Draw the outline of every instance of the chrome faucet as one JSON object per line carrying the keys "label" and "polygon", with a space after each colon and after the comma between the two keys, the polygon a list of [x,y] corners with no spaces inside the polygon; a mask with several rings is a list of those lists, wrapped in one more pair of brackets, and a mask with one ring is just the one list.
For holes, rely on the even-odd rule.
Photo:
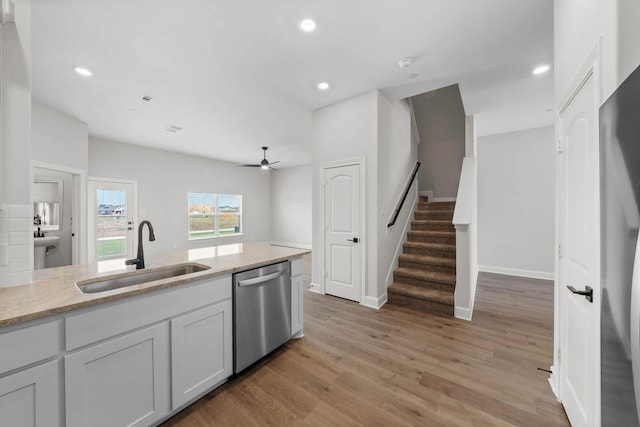
{"label": "chrome faucet", "polygon": [[138,239],[137,258],[124,261],[126,265],[136,265],[136,269],[143,269],[145,268],[143,248],[142,231],[145,224],[149,227],[149,241],[155,241],[155,237],[153,227],[151,223],[147,220],[143,220],[139,225],[138,230]]}

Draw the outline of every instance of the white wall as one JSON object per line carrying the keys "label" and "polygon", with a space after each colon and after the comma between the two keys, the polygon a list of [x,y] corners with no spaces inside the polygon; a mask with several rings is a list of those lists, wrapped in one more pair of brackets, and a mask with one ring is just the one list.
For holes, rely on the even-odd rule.
{"label": "white wall", "polygon": [[555,160],[554,127],[545,127],[478,138],[478,261],[481,270],[533,277],[553,278],[554,267],[555,225]]}
{"label": "white wall", "polygon": [[[417,159],[417,149],[411,141],[410,107],[403,101],[390,102],[376,90],[315,111],[312,115],[312,147],[313,169],[312,184],[313,194],[312,205],[313,219],[312,223],[313,253],[324,250],[319,245],[320,232],[319,220],[322,192],[321,164],[328,162],[364,158],[366,162],[366,201],[365,214],[366,227],[361,238],[367,252],[363,282],[365,294],[362,304],[379,308],[386,300],[386,279],[389,268],[393,265],[395,250],[403,236],[402,229],[411,210],[410,206],[404,208],[396,226],[388,230],[386,226],[407,178]],[[317,288],[320,283],[321,273],[320,256],[313,256],[312,287]]]}
{"label": "white wall", "polygon": [[[270,227],[271,221],[271,188],[269,175],[263,174],[259,168],[241,168],[229,163],[90,137],[89,144],[89,176],[138,180],[139,220],[149,219],[154,227],[156,242],[145,242],[145,254],[153,254],[199,247],[214,246],[249,241],[271,241]],[[243,198],[243,236],[188,241],[187,192],[202,192],[232,194],[241,194]]]}
{"label": "white wall", "polygon": [[88,167],[88,125],[83,122],[37,101],[33,99],[32,104],[32,160],[53,164],[86,171]]}
{"label": "white wall", "polygon": [[399,244],[406,240],[405,226],[413,211],[413,205],[417,197],[416,184],[408,196],[395,224],[391,227],[386,227],[402,194],[408,178],[412,171],[417,160],[418,145],[412,142],[411,133],[411,114],[409,105],[402,100],[391,103],[382,94],[378,98],[378,171],[377,178],[379,214],[378,219],[378,247],[377,274],[379,282],[379,295],[383,295],[392,281],[392,271],[397,265],[397,251]]}
{"label": "white wall", "polygon": [[[366,296],[375,300],[379,297],[376,262],[377,258],[377,229],[376,224],[377,214],[377,171],[378,167],[377,150],[377,124],[378,92],[374,91],[313,111],[312,116],[312,238],[313,253],[317,254],[323,249],[319,246],[320,230],[319,220],[322,192],[322,185],[320,173],[320,165],[327,162],[359,158],[364,158],[366,162],[366,230],[363,230],[362,243],[366,246],[367,256],[365,268],[366,276],[362,278]],[[320,256],[314,256],[312,260],[312,288],[316,289],[320,282],[321,273]]]}
{"label": "white wall", "polygon": [[275,243],[292,245],[296,247],[311,248],[312,242],[312,174],[310,164],[296,167],[280,169],[276,171],[270,171],[272,191],[271,240]]}
{"label": "white wall", "polygon": [[601,78],[601,103],[605,101],[608,97],[619,85],[640,63],[640,30],[638,24],[638,16],[640,16],[640,3],[636,0],[555,0],[554,5],[555,61],[555,94],[557,103],[566,96],[570,85],[591,52],[600,40]]}
{"label": "white wall", "polygon": [[32,277],[33,251],[31,244],[32,215],[33,211],[30,203],[31,175],[31,82],[30,78],[31,44],[31,12],[29,0],[15,2],[15,22],[3,22],[1,26],[1,42],[0,103],[1,122],[0,127],[0,147],[2,151],[0,171],[2,175],[0,197],[0,286],[6,286],[29,283]]}

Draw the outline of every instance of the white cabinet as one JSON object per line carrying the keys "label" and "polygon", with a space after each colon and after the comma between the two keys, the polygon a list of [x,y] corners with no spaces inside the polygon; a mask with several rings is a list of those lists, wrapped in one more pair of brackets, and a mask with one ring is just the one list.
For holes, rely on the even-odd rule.
{"label": "white cabinet", "polygon": [[168,328],[166,322],[110,340],[66,356],[65,361],[66,421],[67,427],[104,426],[147,426],[164,417],[169,411],[169,361]]}
{"label": "white cabinet", "polygon": [[232,311],[232,304],[230,299],[171,320],[172,409],[177,409],[228,378],[232,373],[233,368]]}
{"label": "white cabinet", "polygon": [[291,260],[291,337],[300,338],[303,336],[303,298],[304,294],[303,283],[303,277],[302,273],[303,269],[303,263],[302,258],[298,258]]}
{"label": "white cabinet", "polygon": [[59,425],[58,376],[58,362],[56,360],[40,365],[0,378],[0,424],[4,426],[21,427],[46,427]]}
{"label": "white cabinet", "polygon": [[178,409],[209,391],[227,379],[232,373],[232,334],[231,275],[226,275],[160,290],[86,309],[67,315],[65,321],[65,347],[68,353],[64,358],[65,373],[66,423],[67,427],[84,426],[147,426],[161,421]]}
{"label": "white cabinet", "polygon": [[0,331],[0,425],[40,427],[59,426],[58,359],[51,360],[59,354],[59,322],[53,321],[15,329],[8,328]]}

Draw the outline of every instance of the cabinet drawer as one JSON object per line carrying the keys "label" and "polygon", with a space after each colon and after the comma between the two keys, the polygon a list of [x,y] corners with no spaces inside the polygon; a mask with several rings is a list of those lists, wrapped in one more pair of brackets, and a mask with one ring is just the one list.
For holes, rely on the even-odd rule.
{"label": "cabinet drawer", "polygon": [[0,375],[12,370],[35,363],[48,358],[56,356],[59,350],[59,320],[50,322],[26,327],[8,332],[0,333]]}
{"label": "cabinet drawer", "polygon": [[197,308],[231,298],[231,275],[227,275],[185,284],[144,294],[107,304],[102,307],[91,307],[91,310],[68,316],[66,320],[66,349],[71,350],[148,325],[155,323]]}

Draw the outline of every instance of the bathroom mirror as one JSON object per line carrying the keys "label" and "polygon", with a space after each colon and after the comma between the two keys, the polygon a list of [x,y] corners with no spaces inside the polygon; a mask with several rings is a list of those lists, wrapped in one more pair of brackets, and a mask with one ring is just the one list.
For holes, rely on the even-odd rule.
{"label": "bathroom mirror", "polygon": [[59,211],[59,203],[51,202],[34,202],[34,229],[41,228],[41,230],[60,230]]}
{"label": "bathroom mirror", "polygon": [[33,226],[35,231],[39,226],[42,231],[51,231],[60,230],[60,215],[62,207],[63,195],[63,179],[52,179],[35,177],[33,186],[34,214],[34,222]]}

